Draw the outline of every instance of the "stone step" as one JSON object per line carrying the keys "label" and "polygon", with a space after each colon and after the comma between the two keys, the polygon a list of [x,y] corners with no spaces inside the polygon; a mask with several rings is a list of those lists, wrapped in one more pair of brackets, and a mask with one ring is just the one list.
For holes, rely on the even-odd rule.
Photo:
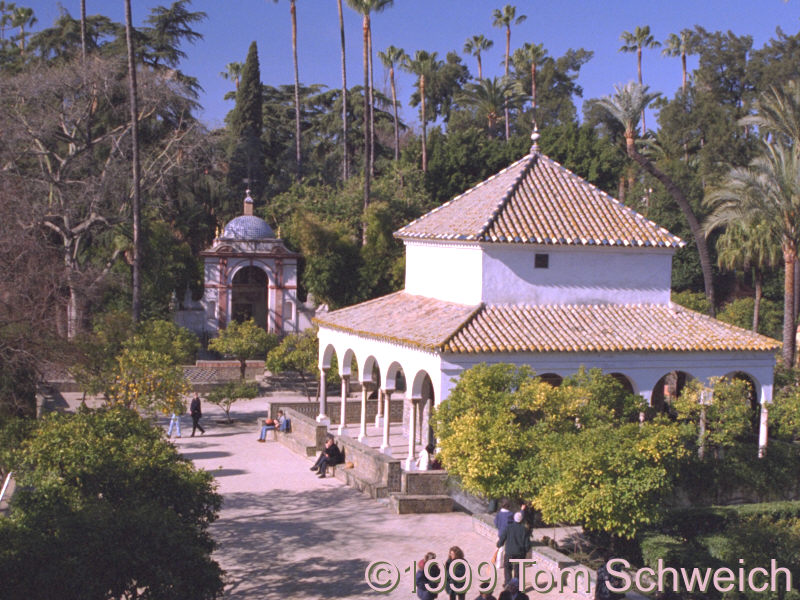
{"label": "stone step", "polygon": [[368,495],[374,499],[383,499],[389,497],[388,487],[379,482],[372,482],[356,476],[354,470],[345,468],[343,465],[338,465],[328,472],[349,486]]}
{"label": "stone step", "polygon": [[390,505],[396,514],[408,514],[441,513],[452,512],[453,508],[453,499],[447,495],[421,495],[399,494],[390,494]]}

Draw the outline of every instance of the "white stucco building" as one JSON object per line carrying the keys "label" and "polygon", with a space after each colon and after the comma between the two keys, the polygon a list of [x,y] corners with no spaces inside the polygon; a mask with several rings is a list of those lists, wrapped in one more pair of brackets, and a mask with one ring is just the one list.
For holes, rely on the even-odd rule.
{"label": "white stucco building", "polygon": [[[427,444],[429,406],[446,399],[460,372],[482,362],[527,365],[554,384],[583,366],[611,373],[631,390],[657,406],[691,376],[708,383],[712,377],[736,375],[752,381],[761,407],[760,447],[766,446],[766,406],[771,400],[777,341],[721,322],[670,303],[671,259],[683,241],[540,153],[535,143],[532,152],[506,169],[394,233],[406,246],[406,280],[402,291],[318,317],[321,377],[335,359],[344,378],[356,378],[368,388],[378,385],[387,399],[405,382],[404,430],[426,434],[409,436],[407,467],[411,468],[418,440]],[[388,448],[389,424],[384,422],[384,448]],[[365,434],[363,411],[367,392],[363,393],[361,435]],[[325,403],[321,403],[321,419],[325,419]],[[359,371],[350,372],[353,358]]]}

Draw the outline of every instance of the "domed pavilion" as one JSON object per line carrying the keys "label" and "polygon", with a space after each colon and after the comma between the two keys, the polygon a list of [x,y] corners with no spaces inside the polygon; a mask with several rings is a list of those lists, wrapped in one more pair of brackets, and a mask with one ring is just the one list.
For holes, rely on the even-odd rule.
{"label": "domed pavilion", "polygon": [[270,332],[282,335],[297,332],[299,328],[297,289],[297,265],[299,254],[289,251],[266,222],[253,214],[253,202],[248,189],[244,204],[244,213],[228,222],[210,248],[200,253],[204,261],[204,296],[202,302],[204,309],[203,335],[213,337],[232,320],[242,321],[253,318],[256,323]]}

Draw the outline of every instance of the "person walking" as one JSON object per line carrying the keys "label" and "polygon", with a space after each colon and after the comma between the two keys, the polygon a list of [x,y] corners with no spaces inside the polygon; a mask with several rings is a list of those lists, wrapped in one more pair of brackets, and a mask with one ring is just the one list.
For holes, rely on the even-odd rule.
{"label": "person walking", "polygon": [[193,425],[191,437],[194,437],[196,429],[200,429],[201,435],[205,433],[205,429],[200,425],[199,421],[202,415],[201,404],[200,399],[198,394],[195,394],[191,402],[190,407],[190,412],[192,419],[192,423]]}
{"label": "person walking", "polygon": [[170,418],[167,434],[168,439],[171,437],[173,430],[176,430],[177,438],[182,438],[181,430],[180,417],[176,412],[172,412]]}

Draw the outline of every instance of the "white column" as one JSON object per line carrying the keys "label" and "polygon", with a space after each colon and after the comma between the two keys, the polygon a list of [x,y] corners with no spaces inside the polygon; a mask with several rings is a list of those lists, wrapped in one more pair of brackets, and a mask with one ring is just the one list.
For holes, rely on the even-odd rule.
{"label": "white column", "polygon": [[379,450],[388,456],[392,455],[389,439],[390,433],[390,408],[391,390],[384,390],[384,408],[383,431],[383,440]]}
{"label": "white column", "polygon": [[383,398],[384,390],[378,388],[377,397],[377,413],[375,419],[375,427],[381,428],[383,424],[382,408],[383,404]]}
{"label": "white column", "polygon": [[330,420],[327,414],[326,376],[326,369],[322,368],[320,370],[319,399],[319,413],[316,420],[319,424],[330,425]]}
{"label": "white column", "polygon": [[416,448],[416,435],[415,431],[416,427],[416,408],[419,400],[412,398],[410,402],[409,437],[408,456],[405,462],[405,471],[411,471],[416,470],[416,462],[415,458]]}
{"label": "white column", "polygon": [[766,403],[762,403],[761,406],[760,417],[759,438],[758,457],[761,458],[765,457],[768,441],[768,411]]}
{"label": "white column", "polygon": [[361,402],[360,431],[358,437],[359,442],[364,443],[367,437],[366,423],[367,401],[371,386],[371,382],[367,382],[361,381],[362,389]]}
{"label": "white column", "polygon": [[341,422],[338,429],[338,435],[346,434],[346,402],[348,391],[349,375],[341,375]]}

